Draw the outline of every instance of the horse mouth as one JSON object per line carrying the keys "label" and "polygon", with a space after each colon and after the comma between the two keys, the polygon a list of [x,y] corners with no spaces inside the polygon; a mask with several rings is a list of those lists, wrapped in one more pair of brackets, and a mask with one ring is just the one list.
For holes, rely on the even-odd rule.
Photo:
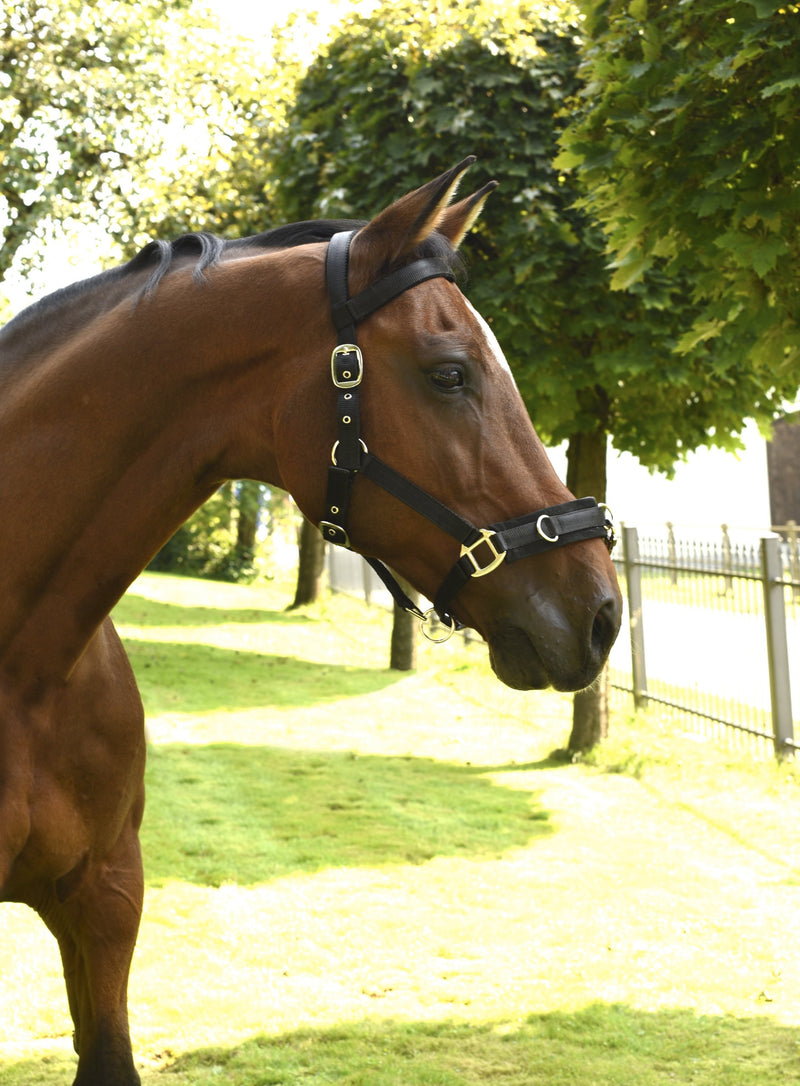
{"label": "horse mouth", "polygon": [[490,663],[498,679],[508,687],[519,690],[544,689],[550,687],[563,692],[579,691],[589,686],[597,677],[605,662],[610,646],[599,651],[592,651],[591,647],[576,658],[569,652],[559,651],[539,651],[525,630],[517,626],[503,626],[489,638]]}

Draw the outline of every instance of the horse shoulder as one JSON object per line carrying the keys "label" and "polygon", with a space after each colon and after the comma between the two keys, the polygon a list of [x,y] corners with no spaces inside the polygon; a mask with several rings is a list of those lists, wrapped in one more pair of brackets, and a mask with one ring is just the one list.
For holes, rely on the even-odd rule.
{"label": "horse shoulder", "polygon": [[80,868],[88,855],[100,861],[113,850],[123,830],[138,830],[143,813],[145,748],[143,709],[131,667],[110,618],[101,625],[66,682],[31,696],[0,685],[0,871],[0,897],[23,900],[35,907],[41,888]]}

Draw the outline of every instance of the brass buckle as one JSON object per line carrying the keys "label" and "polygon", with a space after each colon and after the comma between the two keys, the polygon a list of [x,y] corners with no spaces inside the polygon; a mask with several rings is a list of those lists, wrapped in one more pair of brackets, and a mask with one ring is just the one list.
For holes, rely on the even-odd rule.
{"label": "brass buckle", "polygon": [[[496,534],[492,529],[479,529],[482,538],[470,545],[463,544],[460,553],[460,557],[467,556],[474,569],[469,576],[481,577],[496,569],[502,562],[506,555],[506,551],[499,551],[492,540]],[[492,554],[492,558],[488,565],[482,567],[472,552],[484,543],[488,546]]]}
{"label": "brass buckle", "polygon": [[[363,358],[359,347],[354,344],[340,344],[333,351],[331,357],[331,372],[333,384],[338,388],[346,389],[357,387],[361,383],[363,375]],[[337,359],[343,355],[354,355],[355,360],[354,369],[343,369],[340,377],[337,371]]]}
{"label": "brass buckle", "polygon": [[319,524],[319,529],[325,540],[335,545],[344,547],[348,549],[352,549],[348,533],[343,527],[332,522],[322,520]]}

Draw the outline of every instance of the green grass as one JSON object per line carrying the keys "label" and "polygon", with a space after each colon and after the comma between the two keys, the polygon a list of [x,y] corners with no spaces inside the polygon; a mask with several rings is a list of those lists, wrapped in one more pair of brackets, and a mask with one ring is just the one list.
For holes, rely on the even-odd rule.
{"label": "green grass", "polygon": [[422,863],[436,856],[501,856],[505,850],[526,845],[536,833],[547,832],[547,814],[530,794],[500,788],[474,769],[423,758],[364,755],[342,752],[314,752],[216,743],[201,747],[173,743],[152,749],[147,785],[151,798],[144,836],[149,882],[155,885],[174,879],[215,887],[225,882],[253,885],[286,875],[329,868]]}
{"label": "green grass", "polygon": [[[115,616],[131,652],[148,709],[148,801],[143,833],[147,886],[144,918],[131,981],[131,1027],[144,1086],[267,1086],[485,1086],[668,1086],[767,1086],[800,1082],[800,927],[796,923],[800,877],[796,840],[800,787],[796,765],[777,766],[731,744],[715,748],[664,716],[616,714],[608,742],[576,765],[550,756],[569,734],[569,697],[508,691],[490,675],[481,646],[422,646],[419,672],[405,676],[387,671],[389,616],[338,596],[300,614],[283,612],[292,585],[277,583],[248,588],[145,575],[119,607]],[[0,908],[0,1081],[5,1086],[54,1086],[71,1081],[70,1026],[55,943],[35,916],[19,906]]]}

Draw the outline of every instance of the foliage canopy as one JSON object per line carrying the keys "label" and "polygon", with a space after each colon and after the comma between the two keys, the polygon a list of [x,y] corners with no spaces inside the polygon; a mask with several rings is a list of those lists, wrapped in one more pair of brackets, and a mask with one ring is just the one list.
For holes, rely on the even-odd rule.
{"label": "foliage canopy", "polygon": [[47,220],[64,220],[88,207],[114,221],[126,200],[126,189],[137,177],[141,162],[150,157],[158,123],[170,119],[163,91],[163,65],[174,23],[187,1],[153,0],[103,0],[90,6],[78,0],[7,0],[0,11],[0,164],[0,224],[3,244],[0,253],[0,279],[26,241],[41,236]]}
{"label": "foliage canopy", "polygon": [[579,25],[565,6],[545,11],[531,4],[432,3],[387,3],[368,16],[351,15],[301,79],[283,132],[273,144],[269,167],[280,183],[275,196],[285,218],[364,215],[380,210],[389,195],[422,183],[469,151],[478,155],[480,168],[497,173],[501,180],[470,242],[470,295],[496,330],[539,430],[554,443],[583,433],[611,433],[616,447],[634,453],[648,466],[669,471],[678,457],[702,444],[732,445],[745,417],[772,416],[775,398],[748,366],[739,344],[696,342],[679,353],[675,350],[699,315],[686,279],[656,264],[627,291],[611,290],[603,230],[577,202],[581,194],[573,171],[554,162],[568,115],[567,106],[581,90]]}
{"label": "foliage canopy", "polygon": [[587,34],[580,113],[565,132],[561,167],[579,169],[586,195],[584,203],[602,223],[615,258],[614,286],[628,288],[656,264],[687,276],[699,305],[697,318],[679,343],[682,350],[727,331],[753,342],[753,362],[789,396],[800,386],[800,292],[796,272],[800,249],[800,75],[797,60],[800,43],[800,6],[771,0],[713,0],[680,4],[655,0],[580,0]]}

